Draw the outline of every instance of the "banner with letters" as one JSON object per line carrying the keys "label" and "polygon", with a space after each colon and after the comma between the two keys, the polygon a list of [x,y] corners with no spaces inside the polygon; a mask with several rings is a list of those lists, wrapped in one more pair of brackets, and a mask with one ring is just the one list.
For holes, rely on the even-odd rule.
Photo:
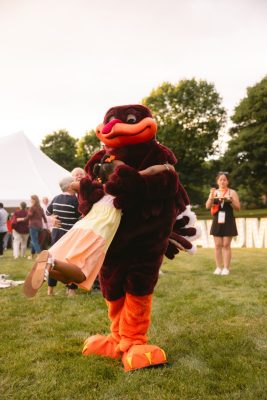
{"label": "banner with letters", "polygon": [[[239,248],[243,247],[250,248],[267,248],[267,218],[236,218],[236,222],[238,231],[238,236],[232,239],[232,248]],[[210,248],[214,247],[214,243],[213,236],[209,235],[212,220],[198,220],[197,223],[201,227],[202,231],[202,236],[193,243],[200,247],[206,248]]]}

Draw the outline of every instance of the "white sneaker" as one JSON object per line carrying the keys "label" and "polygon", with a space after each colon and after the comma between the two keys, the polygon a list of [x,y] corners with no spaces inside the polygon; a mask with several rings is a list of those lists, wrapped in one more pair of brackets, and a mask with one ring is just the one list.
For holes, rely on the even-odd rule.
{"label": "white sneaker", "polygon": [[221,271],[221,275],[229,275],[230,272],[228,268],[223,268],[222,273]]}
{"label": "white sneaker", "polygon": [[214,272],[213,274],[217,275],[221,275],[222,273],[222,269],[218,267],[217,267]]}

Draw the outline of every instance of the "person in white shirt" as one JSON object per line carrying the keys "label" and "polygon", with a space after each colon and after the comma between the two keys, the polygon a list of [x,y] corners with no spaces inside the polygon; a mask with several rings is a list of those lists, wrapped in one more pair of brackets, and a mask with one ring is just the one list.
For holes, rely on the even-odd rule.
{"label": "person in white shirt", "polygon": [[0,203],[0,257],[3,257],[3,243],[4,237],[8,231],[7,226],[8,213],[4,208],[4,207],[3,203]]}
{"label": "person in white shirt", "polygon": [[51,232],[52,231],[53,223],[53,222],[50,216],[47,216],[46,211],[49,204],[49,200],[48,197],[43,197],[42,200],[41,207],[42,207],[47,218],[47,223],[44,223],[43,221],[43,229],[47,229]]}

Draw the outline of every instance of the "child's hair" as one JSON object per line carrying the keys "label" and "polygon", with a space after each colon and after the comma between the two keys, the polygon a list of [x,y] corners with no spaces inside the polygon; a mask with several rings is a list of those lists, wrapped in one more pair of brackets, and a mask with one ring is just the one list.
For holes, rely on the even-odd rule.
{"label": "child's hair", "polygon": [[114,171],[115,166],[114,164],[115,156],[111,155],[104,155],[104,157],[102,158],[100,163],[94,165],[93,172],[93,179],[97,180],[102,183],[105,183],[108,179],[109,175]]}

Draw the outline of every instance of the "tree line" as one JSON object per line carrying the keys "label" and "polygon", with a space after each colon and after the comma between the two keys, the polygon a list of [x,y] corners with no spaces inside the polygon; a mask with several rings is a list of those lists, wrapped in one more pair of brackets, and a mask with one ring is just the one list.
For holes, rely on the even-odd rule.
{"label": "tree line", "polygon": [[[267,192],[267,75],[252,87],[248,87],[246,95],[235,108],[231,120],[231,127],[228,128],[226,111],[222,104],[222,100],[214,85],[204,80],[193,79],[180,81],[176,84],[165,82],[151,92],[149,96],[142,99],[141,103],[149,107],[158,123],[157,140],[171,149],[174,153],[178,161],[176,168],[182,182],[189,194],[192,204],[203,205],[207,197],[210,185],[215,182],[215,177],[218,171],[229,171],[231,181],[229,185],[238,191],[243,205],[248,208],[266,206]],[[70,170],[77,166],[84,166],[92,154],[101,148],[101,144],[95,134],[95,130],[89,130],[79,139],[72,137],[67,130],[59,130],[45,136],[40,147],[43,152],[65,169]],[[226,149],[223,148],[225,133],[230,137]]]}

